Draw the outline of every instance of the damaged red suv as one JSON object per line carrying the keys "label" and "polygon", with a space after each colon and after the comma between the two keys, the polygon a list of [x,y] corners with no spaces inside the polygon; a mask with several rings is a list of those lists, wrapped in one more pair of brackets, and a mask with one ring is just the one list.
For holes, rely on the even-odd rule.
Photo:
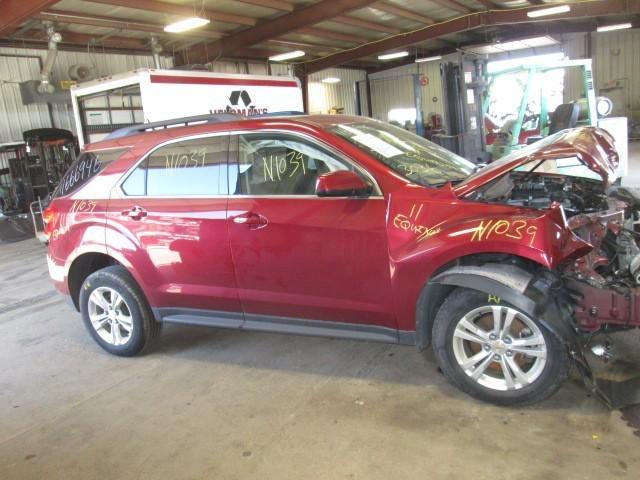
{"label": "damaged red suv", "polygon": [[606,329],[628,328],[640,325],[640,250],[633,224],[637,201],[626,190],[610,187],[618,161],[610,135],[593,127],[561,131],[483,168],[395,126],[361,117],[307,115],[243,119],[224,115],[142,125],[115,132],[104,141],[90,145],[65,176],[45,214],[49,270],[57,289],[70,297],[95,341],[110,354],[133,356],[149,344],[164,322],[391,342],[434,349],[437,362],[448,379],[469,395],[498,404],[537,403],[557,390],[574,362],[588,378],[589,368],[581,353],[592,333]]}

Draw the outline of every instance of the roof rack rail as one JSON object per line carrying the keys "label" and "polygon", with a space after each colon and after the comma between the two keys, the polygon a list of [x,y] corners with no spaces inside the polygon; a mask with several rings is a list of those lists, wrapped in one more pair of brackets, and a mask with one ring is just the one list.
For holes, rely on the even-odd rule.
{"label": "roof rack rail", "polygon": [[105,137],[106,140],[121,138],[143,133],[150,130],[164,129],[172,127],[185,126],[192,124],[215,123],[244,119],[244,117],[229,113],[223,113],[221,114],[209,114],[185,117],[166,120],[162,121],[139,124],[130,126],[115,130]]}
{"label": "roof rack rail", "polygon": [[117,139],[143,133],[147,131],[180,126],[186,126],[191,124],[218,123],[251,118],[259,118],[285,116],[296,116],[307,115],[306,113],[298,111],[280,111],[278,112],[271,112],[247,117],[231,113],[212,114],[208,114],[171,119],[162,121],[138,124],[118,129],[113,131],[106,136],[105,140]]}
{"label": "roof rack rail", "polygon": [[279,111],[275,112],[272,112],[255,115],[250,116],[249,118],[263,118],[267,117],[288,116],[298,116],[307,115],[307,113],[299,111]]}

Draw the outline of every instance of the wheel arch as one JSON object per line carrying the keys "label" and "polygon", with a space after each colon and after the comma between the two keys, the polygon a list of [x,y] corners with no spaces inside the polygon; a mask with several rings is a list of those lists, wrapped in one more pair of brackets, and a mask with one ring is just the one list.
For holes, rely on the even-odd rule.
{"label": "wheel arch", "polygon": [[[541,300],[549,293],[550,289],[559,287],[556,275],[546,267],[528,258],[510,254],[476,254],[461,257],[438,268],[424,285],[419,295],[416,307],[416,344],[420,350],[424,350],[430,346],[435,316],[445,299],[454,289],[462,287],[479,291],[485,293],[495,301],[505,301],[531,315],[540,316],[539,306],[545,304]],[[572,343],[573,335],[570,326],[556,315],[552,315],[552,321],[545,321],[547,328],[565,343]]]}
{"label": "wheel arch", "polygon": [[79,296],[80,288],[85,279],[93,273],[108,266],[121,265],[116,259],[109,255],[101,252],[85,252],[76,257],[70,265],[67,277],[67,281],[70,295],[76,310],[80,311],[79,306]]}

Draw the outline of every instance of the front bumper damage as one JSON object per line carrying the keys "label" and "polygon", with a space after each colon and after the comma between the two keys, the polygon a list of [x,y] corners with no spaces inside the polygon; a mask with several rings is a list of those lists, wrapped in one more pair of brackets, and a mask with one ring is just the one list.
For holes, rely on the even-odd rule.
{"label": "front bumper damage", "polygon": [[[571,279],[565,287],[569,298],[565,297],[574,326],[574,341],[567,346],[586,387],[612,409],[616,409],[640,403],[640,364],[636,360],[618,359],[615,344],[633,332],[632,327],[640,327],[640,289],[635,289],[625,292],[597,288]],[[613,343],[614,350],[609,352],[610,343]]]}

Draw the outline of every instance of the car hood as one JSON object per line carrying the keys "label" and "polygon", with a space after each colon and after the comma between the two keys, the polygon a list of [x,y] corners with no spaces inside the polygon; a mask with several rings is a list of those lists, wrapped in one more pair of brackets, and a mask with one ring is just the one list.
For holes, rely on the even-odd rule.
{"label": "car hood", "polygon": [[615,180],[619,158],[614,146],[614,139],[609,133],[602,129],[594,127],[581,127],[566,130],[556,133],[522,149],[515,151],[473,174],[454,187],[456,195],[463,196],[515,169],[531,162],[535,163],[545,159],[577,158],[585,165],[602,179],[605,188]]}

